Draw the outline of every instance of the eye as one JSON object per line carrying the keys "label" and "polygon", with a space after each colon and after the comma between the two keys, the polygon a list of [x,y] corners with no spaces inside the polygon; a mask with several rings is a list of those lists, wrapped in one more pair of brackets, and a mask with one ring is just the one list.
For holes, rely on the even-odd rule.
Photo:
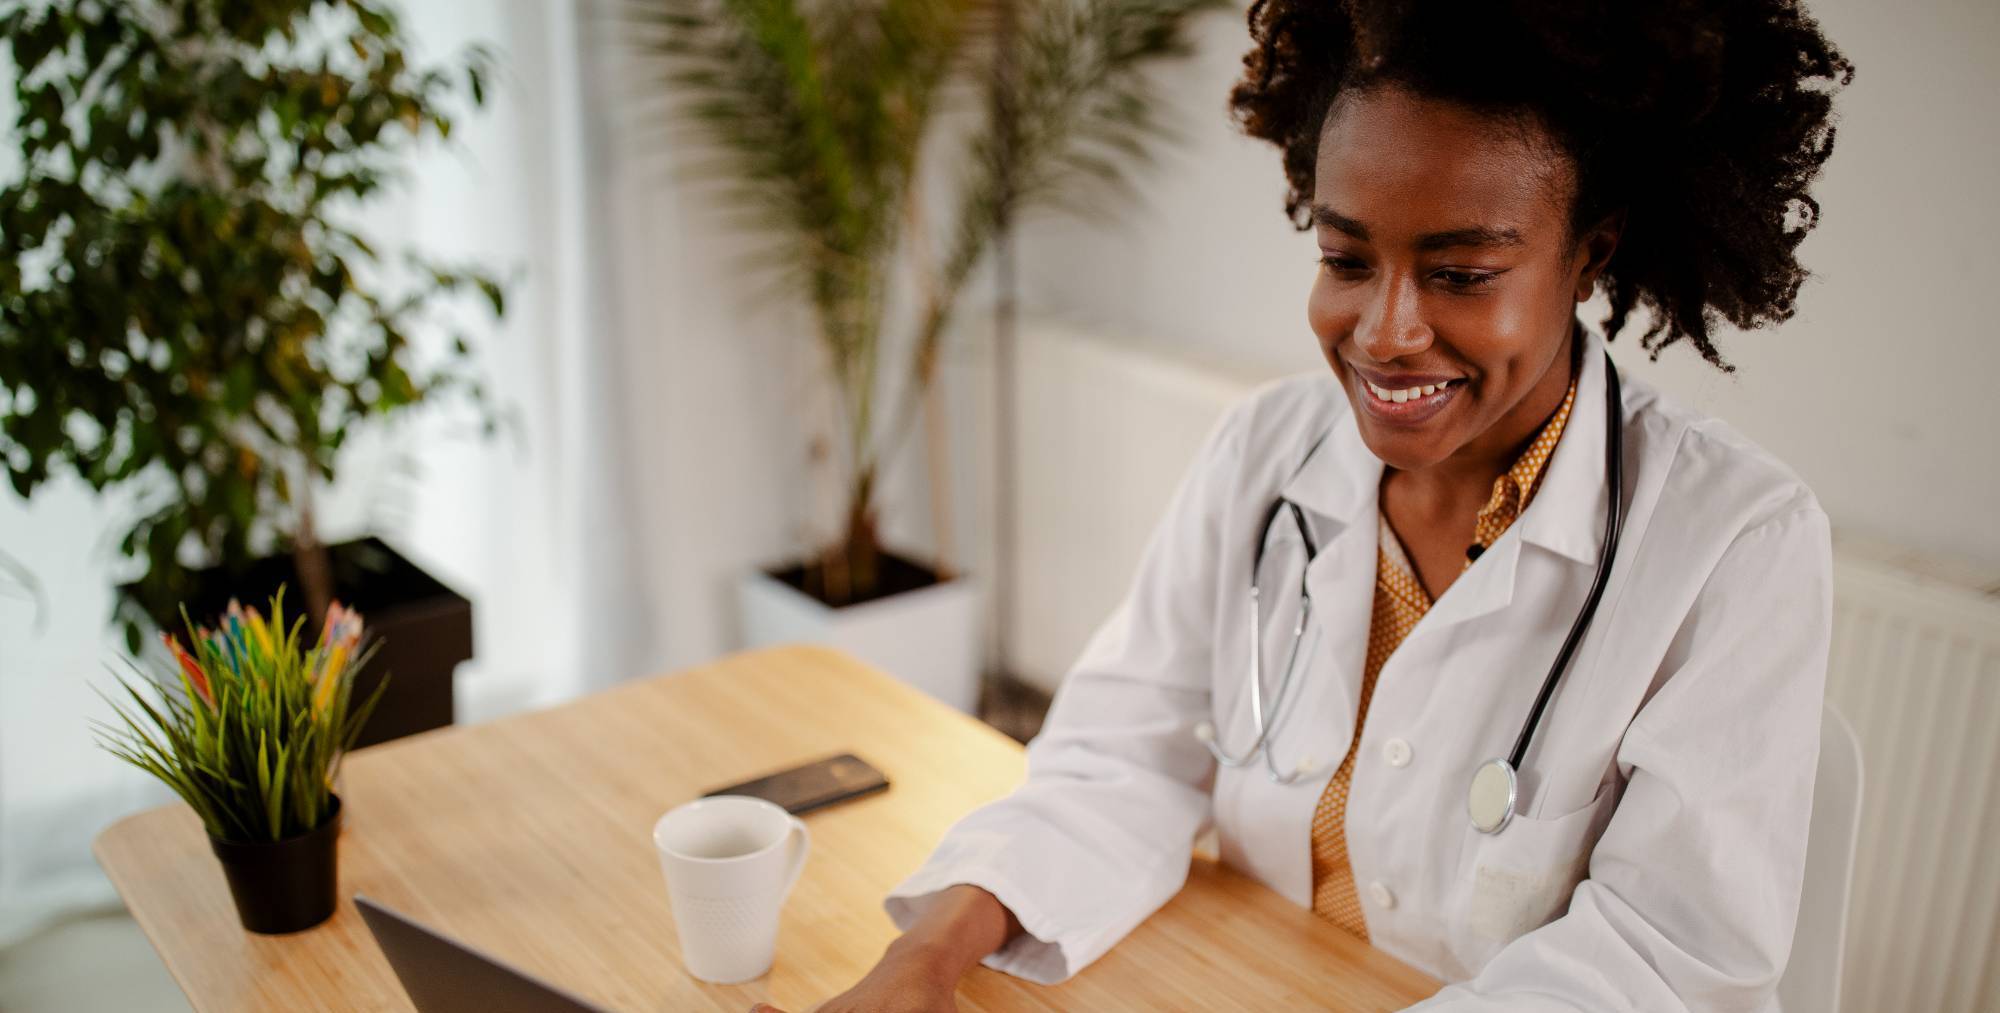
{"label": "eye", "polygon": [[1494,271],[1471,271],[1446,269],[1435,272],[1434,276],[1452,288],[1462,290],[1474,290],[1491,284],[1502,272]]}
{"label": "eye", "polygon": [[1336,274],[1349,275],[1361,272],[1366,270],[1366,264],[1356,258],[1338,254],[1323,254],[1319,259],[1320,263],[1326,268]]}

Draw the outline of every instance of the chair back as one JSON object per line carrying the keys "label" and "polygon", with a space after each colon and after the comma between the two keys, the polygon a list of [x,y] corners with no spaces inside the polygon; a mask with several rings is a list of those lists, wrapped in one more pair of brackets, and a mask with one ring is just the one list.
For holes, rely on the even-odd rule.
{"label": "chair back", "polygon": [[1782,1009],[1790,1013],[1834,1013],[1838,1012],[1845,936],[1863,792],[1863,768],[1859,740],[1849,723],[1829,705],[1823,708],[1821,738],[1801,900],[1790,958],[1777,990]]}

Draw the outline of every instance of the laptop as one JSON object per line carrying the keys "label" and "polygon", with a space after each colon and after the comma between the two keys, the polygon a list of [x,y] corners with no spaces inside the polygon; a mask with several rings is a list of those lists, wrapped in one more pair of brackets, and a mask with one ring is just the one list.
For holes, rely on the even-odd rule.
{"label": "laptop", "polygon": [[353,898],[366,923],[419,1013],[493,1013],[502,1009],[511,1013],[606,1013],[610,1012],[450,939],[357,893]]}

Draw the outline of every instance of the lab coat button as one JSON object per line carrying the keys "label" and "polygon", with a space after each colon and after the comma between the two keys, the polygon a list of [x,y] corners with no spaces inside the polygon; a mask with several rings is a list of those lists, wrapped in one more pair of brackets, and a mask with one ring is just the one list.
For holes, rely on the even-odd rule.
{"label": "lab coat button", "polygon": [[1396,898],[1393,892],[1383,883],[1378,880],[1369,884],[1368,889],[1371,901],[1377,906],[1385,910],[1392,909],[1396,906]]}
{"label": "lab coat button", "polygon": [[1384,743],[1382,750],[1383,760],[1392,767],[1400,768],[1408,765],[1412,757],[1412,750],[1410,745],[1407,741],[1400,738],[1393,738]]}

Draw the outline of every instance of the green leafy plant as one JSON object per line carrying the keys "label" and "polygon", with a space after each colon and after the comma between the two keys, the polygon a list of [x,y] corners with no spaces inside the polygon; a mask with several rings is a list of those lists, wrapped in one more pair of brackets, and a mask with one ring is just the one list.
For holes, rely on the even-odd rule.
{"label": "green leafy plant", "polygon": [[[117,546],[146,567],[131,592],[144,613],[163,619],[195,593],[187,562],[241,572],[255,557],[291,550],[309,611],[317,621],[332,596],[328,560],[314,529],[310,489],[335,477],[336,454],[356,426],[456,389],[483,406],[463,333],[437,355],[419,355],[411,337],[445,296],[462,292],[503,313],[503,287],[487,274],[422,261],[386,262],[348,223],[354,211],[394,179],[399,157],[421,139],[448,137],[460,89],[481,105],[490,59],[477,49],[452,69],[411,67],[390,9],[368,0],[63,0],[35,4],[0,0],[0,32],[14,63],[20,174],[0,188],[0,459],[15,490],[25,498],[66,468],[97,490],[135,483],[143,506]],[[128,611],[127,639],[137,651],[140,623]]]}
{"label": "green leafy plant", "polygon": [[108,751],[165,782],[198,813],[211,836],[237,842],[273,842],[318,828],[330,814],[332,785],[339,766],[387,684],[387,678],[358,707],[350,708],[354,677],[375,648],[362,649],[363,617],[332,602],[318,641],[308,647],[300,641],[305,617],[285,622],[281,592],[270,601],[270,618],[232,602],[214,630],[186,622],[192,653],[171,634],[161,635],[176,668],[168,678],[149,681],[147,690],[121,677],[131,709],[111,700],[121,724],[99,724],[100,742]]}
{"label": "green leafy plant", "polygon": [[[816,583],[832,604],[869,597],[877,574],[876,480],[888,455],[911,427],[935,379],[942,341],[960,292],[1006,222],[1019,213],[1054,209],[1093,216],[1110,208],[1167,133],[1157,109],[1147,71],[1190,50],[1189,30],[1197,14],[1226,6],[1219,0],[998,0],[1017,9],[1019,30],[1001,30],[1014,16],[992,0],[627,0],[678,116],[703,144],[709,156],[692,164],[692,176],[717,183],[735,221],[771,239],[754,262],[784,296],[809,298],[841,409],[847,491],[841,536],[818,557]],[[935,238],[922,206],[919,154],[949,99],[973,96],[984,119],[956,150],[956,213]],[[889,321],[891,279],[905,257],[919,281],[911,320]],[[907,361],[884,363],[890,349],[907,349]]]}

